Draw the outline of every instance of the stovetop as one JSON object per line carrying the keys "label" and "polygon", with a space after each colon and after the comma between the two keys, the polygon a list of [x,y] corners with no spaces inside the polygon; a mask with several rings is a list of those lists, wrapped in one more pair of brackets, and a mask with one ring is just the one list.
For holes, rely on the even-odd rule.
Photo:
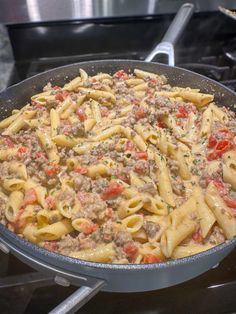
{"label": "stovetop", "polygon": [[[231,314],[236,313],[236,302],[235,298],[236,284],[236,267],[235,263],[236,255],[236,251],[234,251],[219,264],[206,273],[194,279],[176,286],[155,291],[140,293],[113,293],[101,292],[90,300],[78,313],[83,314],[92,314],[96,313],[111,314],[144,314],[155,313],[167,314],[171,313],[216,314]],[[61,287],[50,282],[44,286],[37,288],[37,284],[0,289],[0,298],[1,314],[16,314],[20,313],[31,314],[40,314],[47,313],[63,301],[77,289],[76,287]],[[28,278],[29,275],[35,274],[34,270],[17,260],[13,255],[8,256],[1,256],[1,273],[3,273],[4,266],[9,268],[4,275],[21,276],[17,279],[21,282]]]}
{"label": "stovetop", "polygon": [[[163,35],[172,16],[160,16],[155,19],[148,19],[116,21],[105,21],[82,23],[60,23],[36,25],[12,25],[8,27],[15,58],[15,64],[8,85],[16,83],[28,77],[55,67],[82,61],[104,59],[134,59],[143,60],[148,51]],[[78,313],[89,314],[97,313],[110,314],[152,314],[156,313],[167,314],[171,313],[222,314],[236,313],[236,300],[235,296],[236,288],[236,249],[231,254],[212,270],[192,280],[173,287],[150,292],[126,294],[110,293],[101,292],[86,304]],[[215,13],[210,15],[202,14],[194,16],[176,47],[176,65],[207,76],[218,81],[236,91],[236,62],[229,58],[236,50],[234,43],[236,39],[235,23],[220,14]],[[39,314],[47,313],[77,289],[76,287],[61,287],[50,282],[48,286],[37,288],[37,284],[11,287],[11,279],[7,276],[21,276],[12,278],[21,282],[32,274],[35,275],[35,271],[18,260],[14,256],[0,253],[0,275],[8,280],[9,288],[0,289],[0,314],[14,313]]]}

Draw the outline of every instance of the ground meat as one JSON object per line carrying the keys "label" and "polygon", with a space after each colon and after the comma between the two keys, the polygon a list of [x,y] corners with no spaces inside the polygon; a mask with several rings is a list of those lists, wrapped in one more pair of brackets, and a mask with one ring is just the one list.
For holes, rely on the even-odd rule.
{"label": "ground meat", "polygon": [[148,221],[146,223],[145,221],[144,228],[146,232],[148,237],[153,238],[154,238],[156,234],[160,229],[160,228],[159,224],[153,223],[155,222]]}
{"label": "ground meat", "polygon": [[78,97],[75,93],[72,94],[71,92],[70,96],[73,101],[77,101]]}
{"label": "ground meat", "polygon": [[154,114],[150,114],[147,119],[148,123],[151,123],[149,124],[154,125],[156,123],[157,119],[157,114],[156,113]]}
{"label": "ground meat", "polygon": [[73,177],[74,181],[74,189],[76,192],[80,191],[89,192],[91,189],[92,184],[92,180],[88,177],[80,174],[76,172],[72,172],[69,174]]}
{"label": "ground meat", "polygon": [[[103,156],[107,153],[109,153],[113,151],[114,149],[115,151],[115,143],[108,142],[104,142],[100,144],[94,148],[90,151],[91,155],[98,156]],[[115,136],[114,139],[116,139]]]}
{"label": "ground meat", "polygon": [[175,174],[177,174],[179,169],[178,162],[175,160],[169,159],[168,161],[168,165],[171,172]]}
{"label": "ground meat", "polygon": [[141,174],[149,174],[149,168],[150,166],[148,161],[142,160],[137,160],[135,163],[134,167],[134,171]]}
{"label": "ground meat", "polygon": [[216,171],[211,174],[212,179],[216,180],[220,180],[222,178],[223,174],[223,168],[222,164],[219,164],[217,169],[216,170]]}
{"label": "ground meat", "polygon": [[208,184],[207,180],[205,179],[207,178],[201,177],[199,181],[199,185],[203,188],[205,188],[203,189],[207,188]]}
{"label": "ground meat", "polygon": [[83,124],[79,122],[75,122],[77,123],[73,123],[71,126],[71,134],[76,137],[84,137],[85,135],[85,133],[84,124]]}
{"label": "ground meat", "polygon": [[2,180],[10,174],[8,172],[9,166],[8,162],[4,161],[5,162],[0,163],[0,180]]}
{"label": "ground meat", "polygon": [[78,237],[79,239],[79,243],[80,249],[91,249],[96,248],[97,244],[95,240],[90,237],[87,236],[81,233],[80,233]]}
{"label": "ground meat", "polygon": [[57,108],[58,104],[59,106],[59,101],[54,99],[48,99],[47,102],[47,107],[50,108],[55,108],[53,109]]}
{"label": "ground meat", "polygon": [[224,242],[225,241],[225,237],[223,233],[223,231],[220,227],[216,226],[215,226],[212,233],[211,234],[208,238],[205,239],[208,240],[211,244],[216,245],[217,245]]}
{"label": "ground meat", "polygon": [[122,94],[127,93],[128,89],[125,82],[124,81],[120,81],[116,83],[115,92],[115,93],[119,94],[116,96],[121,96]]}
{"label": "ground meat", "polygon": [[92,188],[92,192],[98,193],[99,194],[108,186],[109,182],[106,178],[98,178],[98,179],[91,182]]}
{"label": "ground meat", "polygon": [[226,125],[227,127],[231,129],[232,127],[232,130],[235,130],[236,126],[236,121],[234,120],[229,120],[227,124]]}
{"label": "ground meat", "polygon": [[88,194],[85,199],[83,204],[81,210],[77,213],[75,218],[79,218],[79,217],[92,219],[93,220],[100,219],[100,217],[104,216],[104,211],[107,207],[107,206],[106,202],[102,200],[98,194],[94,193],[88,193]]}
{"label": "ground meat", "polygon": [[84,153],[81,157],[80,155],[80,160],[82,164],[87,165],[94,165],[99,163],[99,161],[97,157],[96,156],[92,156],[91,154],[91,150],[89,153],[85,154]]}
{"label": "ground meat", "polygon": [[72,236],[68,234],[69,235],[64,235],[58,243],[58,252],[65,255],[69,255],[70,253],[74,251],[78,251],[80,248],[80,242],[78,237],[72,237]]}
{"label": "ground meat", "polygon": [[221,163],[218,163],[218,167],[217,168],[213,167],[214,171],[210,171],[211,168],[208,168],[208,171],[205,170],[203,171],[199,181],[199,185],[203,188],[206,188],[209,182],[209,179],[220,181],[218,180],[222,180],[223,174],[223,168]]}
{"label": "ground meat", "polygon": [[59,191],[61,192],[57,195],[57,199],[60,201],[69,201],[74,198],[74,194],[73,191],[69,190],[71,189],[66,188],[66,189]]}
{"label": "ground meat", "polygon": [[172,104],[168,97],[161,96],[157,95],[159,96],[155,96],[155,102],[157,106],[161,108],[165,108],[165,109],[172,106]]}
{"label": "ground meat", "polygon": [[32,163],[27,169],[28,174],[35,178],[36,182],[40,182],[44,185],[46,184],[50,185],[52,183],[50,182],[49,181],[47,175],[46,176],[45,171],[41,170],[38,169],[37,171],[33,170],[36,169],[32,166],[35,164]]}
{"label": "ground meat", "polygon": [[232,191],[231,186],[230,184],[230,187],[229,194],[228,194],[230,198],[236,201],[236,192],[234,191]]}
{"label": "ground meat", "polygon": [[154,195],[158,192],[157,191],[154,185],[152,184],[154,183],[148,182],[150,183],[146,183],[138,188],[138,191],[141,192],[146,192],[152,194],[150,195]]}
{"label": "ground meat", "polygon": [[113,208],[114,209],[118,208],[123,198],[124,197],[119,196],[114,199],[107,200],[106,202],[108,206]]}
{"label": "ground meat", "polygon": [[132,238],[129,232],[125,231],[118,231],[115,235],[115,242],[118,246],[122,246],[126,243],[133,240],[132,239]]}
{"label": "ground meat", "polygon": [[171,177],[171,182],[173,190],[174,193],[180,196],[183,196],[185,192],[185,187],[180,177],[174,176],[176,177]]}

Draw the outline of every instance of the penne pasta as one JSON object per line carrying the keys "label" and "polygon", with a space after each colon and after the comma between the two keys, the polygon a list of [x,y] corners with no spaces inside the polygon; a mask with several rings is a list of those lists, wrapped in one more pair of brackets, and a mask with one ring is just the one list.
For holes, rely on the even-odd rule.
{"label": "penne pasta", "polygon": [[123,264],[156,263],[197,254],[236,236],[235,204],[236,178],[235,122],[232,112],[225,107],[221,108],[214,102],[214,96],[198,88],[171,86],[164,75],[139,69],[133,71],[122,69],[112,73],[96,73],[91,66],[87,72],[81,68],[69,82],[66,77],[64,86],[52,86],[52,82],[46,85],[42,92],[32,96],[24,108],[11,110],[12,114],[0,123],[0,203],[1,223],[22,237],[45,249],[90,262]]}

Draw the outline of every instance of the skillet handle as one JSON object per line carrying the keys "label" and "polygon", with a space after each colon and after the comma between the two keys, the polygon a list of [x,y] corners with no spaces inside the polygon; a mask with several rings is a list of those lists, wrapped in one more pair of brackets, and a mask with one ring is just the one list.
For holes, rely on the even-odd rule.
{"label": "skillet handle", "polygon": [[168,29],[162,40],[148,55],[145,59],[145,61],[149,62],[153,60],[156,55],[160,54],[164,54],[168,55],[168,64],[172,66],[174,66],[175,65],[174,46],[176,42],[179,38],[186,26],[194,12],[194,4],[190,3],[184,3],[180,8],[171,24]]}
{"label": "skillet handle", "polygon": [[49,314],[72,314],[76,312],[86,303],[101,290],[105,283],[103,280],[99,280],[91,287],[87,287],[83,286],[78,289],[71,295],[55,308],[48,313]]}

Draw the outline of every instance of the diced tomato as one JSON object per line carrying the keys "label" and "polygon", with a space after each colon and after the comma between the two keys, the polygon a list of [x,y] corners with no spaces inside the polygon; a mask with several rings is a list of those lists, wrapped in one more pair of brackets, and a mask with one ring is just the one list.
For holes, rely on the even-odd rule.
{"label": "diced tomato", "polygon": [[55,175],[55,170],[52,168],[48,169],[46,169],[45,172],[47,175],[47,176],[51,176],[50,177]]}
{"label": "diced tomato", "polygon": [[235,208],[236,210],[236,200],[233,199],[225,195],[224,194],[223,199],[227,206],[231,208]]}
{"label": "diced tomato", "polygon": [[102,192],[101,197],[104,200],[106,200],[117,196],[123,192],[124,188],[123,186],[115,182],[111,182],[109,186],[105,188],[106,189]]}
{"label": "diced tomato", "polygon": [[120,70],[118,71],[113,75],[115,76],[119,78],[119,79],[126,80],[130,77],[128,75],[124,70]]}
{"label": "diced tomato", "polygon": [[54,199],[50,196],[49,195],[46,199],[47,207],[49,209],[51,209],[55,207],[55,203],[56,204]]}
{"label": "diced tomato", "polygon": [[5,138],[5,143],[9,148],[13,148],[14,146],[14,145],[13,141],[9,138]]}
{"label": "diced tomato", "polygon": [[76,172],[83,175],[84,174],[86,174],[88,170],[87,169],[87,168],[81,166],[77,166],[74,170]]}
{"label": "diced tomato", "polygon": [[146,113],[144,109],[140,107],[141,108],[138,108],[135,112],[135,118],[138,120],[146,117],[147,114]]}
{"label": "diced tomato", "polygon": [[193,233],[192,238],[194,241],[198,242],[202,242],[203,240],[201,229],[200,228],[195,232]]}
{"label": "diced tomato", "polygon": [[65,91],[61,91],[63,92],[60,92],[55,95],[55,99],[60,101],[64,101],[64,100],[69,94],[69,92]]}
{"label": "diced tomato", "polygon": [[166,123],[162,121],[158,121],[157,124],[158,127],[161,128],[167,128],[167,127]]}
{"label": "diced tomato", "polygon": [[55,175],[59,173],[60,171],[60,166],[57,164],[52,164],[48,166],[45,170],[46,175],[50,177]]}
{"label": "diced tomato", "polygon": [[130,242],[125,243],[123,247],[123,250],[126,254],[129,260],[133,260],[137,255],[138,251],[138,247],[137,246],[133,241],[128,241]]}
{"label": "diced tomato", "polygon": [[136,156],[135,154],[136,159],[142,159],[147,160],[148,159],[148,155],[147,152],[136,152]]}
{"label": "diced tomato", "polygon": [[37,196],[36,192],[34,188],[29,188],[31,189],[27,189],[25,192],[24,201],[23,199],[24,206],[32,204],[36,202],[37,200]]}
{"label": "diced tomato", "polygon": [[59,93],[55,95],[55,99],[60,101],[64,101],[64,98],[63,93]]}
{"label": "diced tomato", "polygon": [[83,192],[79,191],[77,194],[77,196],[82,206],[86,204],[88,197],[89,194],[87,192]]}
{"label": "diced tomato", "polygon": [[100,111],[101,109],[101,116],[103,117],[107,117],[109,115],[109,111],[108,108],[103,106],[104,107],[101,107]]}
{"label": "diced tomato", "polygon": [[216,144],[215,150],[218,156],[220,157],[233,146],[231,141],[227,140],[220,140],[219,142],[218,140],[217,146]]}
{"label": "diced tomato", "polygon": [[48,250],[53,252],[57,251],[58,247],[59,247],[57,242],[53,241],[48,241],[44,243],[43,247]]}
{"label": "diced tomato", "polygon": [[214,151],[211,152],[206,155],[208,156],[206,156],[208,161],[210,161],[214,160],[218,158],[218,154]]}
{"label": "diced tomato", "polygon": [[80,121],[83,122],[87,119],[85,118],[87,118],[85,113],[83,109],[82,108],[78,108],[76,112],[76,113],[78,116]]}
{"label": "diced tomato", "polygon": [[188,116],[188,112],[187,110],[184,106],[180,106],[178,109],[178,110],[176,114],[177,117],[180,118],[187,118]]}
{"label": "diced tomato", "polygon": [[217,144],[217,140],[214,135],[211,134],[208,139],[208,143],[207,147],[210,148],[216,147],[214,146]]}
{"label": "diced tomato", "polygon": [[26,153],[28,149],[27,147],[22,146],[18,148],[18,152],[21,153]]}
{"label": "diced tomato", "polygon": [[128,140],[126,144],[125,150],[131,151],[134,150],[135,146],[133,141],[129,140]]}
{"label": "diced tomato", "polygon": [[85,222],[81,224],[80,227],[80,231],[87,235],[92,233],[98,229],[98,225],[94,223]]}
{"label": "diced tomato", "polygon": [[146,264],[147,262],[147,264],[152,263],[157,263],[161,262],[161,259],[155,255],[153,254],[148,254],[144,255],[142,262]]}

